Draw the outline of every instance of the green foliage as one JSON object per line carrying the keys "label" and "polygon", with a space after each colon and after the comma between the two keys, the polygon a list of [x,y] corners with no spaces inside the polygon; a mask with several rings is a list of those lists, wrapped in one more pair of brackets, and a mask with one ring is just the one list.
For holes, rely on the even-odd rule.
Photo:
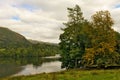
{"label": "green foliage", "polygon": [[69,16],[68,14],[69,20],[67,23],[64,23],[66,27],[66,28],[63,29],[64,33],[60,35],[60,41],[61,39],[60,46],[60,47],[63,52],[61,55],[62,57],[62,67],[71,68],[75,68],[79,67],[79,63],[83,54],[85,51],[85,46],[86,46],[85,44],[88,40],[87,35],[83,33],[85,32],[82,30],[86,30],[84,28],[84,26],[89,26],[89,22],[87,20],[86,21],[82,15],[82,13],[80,8],[77,4],[74,8],[68,8]]}
{"label": "green foliage", "polygon": [[65,31],[60,35],[60,39],[61,41],[59,45],[60,45],[60,49],[61,49],[63,53],[61,54],[62,60],[62,67],[65,68],[69,69],[70,68],[76,68],[90,66],[97,65],[99,68],[102,64],[102,66],[115,65],[119,65],[120,55],[120,34],[116,32],[112,29],[112,27],[114,23],[113,19],[112,19],[110,14],[109,11],[101,11],[95,12],[97,13],[92,16],[92,21],[89,21],[85,19],[84,18],[81,11],[80,7],[77,5],[73,8],[68,8],[68,13],[69,13],[68,17],[69,19],[67,23],[64,23],[66,27],[63,29],[61,30]]}
{"label": "green foliage", "polygon": [[6,28],[0,27],[0,57],[39,57],[50,56],[61,53],[60,49],[59,51],[59,46],[56,44],[45,43],[41,42],[33,43],[32,42],[27,40],[26,38],[25,40],[25,37],[21,35]]}
{"label": "green foliage", "polygon": [[17,58],[22,57],[39,57],[52,56],[56,54],[58,54],[62,52],[59,50],[59,46],[58,45],[43,43],[42,44],[40,43],[37,44],[32,44],[31,46],[25,47],[10,48],[1,48],[0,51],[0,57],[13,57]]}

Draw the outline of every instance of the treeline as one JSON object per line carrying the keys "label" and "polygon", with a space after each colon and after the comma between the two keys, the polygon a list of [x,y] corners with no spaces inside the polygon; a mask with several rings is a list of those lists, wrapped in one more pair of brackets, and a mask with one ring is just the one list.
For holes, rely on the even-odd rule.
{"label": "treeline", "polygon": [[0,49],[0,57],[19,57],[17,58],[22,57],[39,57],[52,56],[56,54],[58,54],[62,52],[59,50],[59,46],[56,44],[52,44],[42,43],[38,43],[36,44],[31,44],[28,46],[18,46],[16,45],[15,47],[11,45],[12,46],[7,47],[9,46],[1,48]]}
{"label": "treeline", "polygon": [[120,34],[113,29],[112,27],[114,24],[114,22],[110,15],[109,11],[99,11],[97,12],[91,16],[91,21],[88,20],[83,17],[83,14],[79,6],[77,5],[73,8],[68,8],[68,21],[69,22],[65,23],[64,22],[65,28],[61,29],[65,32],[61,34],[60,37],[61,42],[59,44],[62,51],[61,55],[62,67],[65,68],[70,69],[68,68],[73,68],[88,67],[95,66],[100,68],[101,67],[113,66],[120,65]]}

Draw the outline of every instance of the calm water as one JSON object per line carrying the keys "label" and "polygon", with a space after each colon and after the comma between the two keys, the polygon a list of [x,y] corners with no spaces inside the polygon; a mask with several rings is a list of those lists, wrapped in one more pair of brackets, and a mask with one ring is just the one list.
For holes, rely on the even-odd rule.
{"label": "calm water", "polygon": [[43,73],[43,72],[47,73],[51,72],[55,72],[60,71],[65,69],[61,69],[61,63],[58,59],[44,58],[37,58],[33,57],[35,58],[0,58],[0,77],[14,76],[25,75],[29,75]]}

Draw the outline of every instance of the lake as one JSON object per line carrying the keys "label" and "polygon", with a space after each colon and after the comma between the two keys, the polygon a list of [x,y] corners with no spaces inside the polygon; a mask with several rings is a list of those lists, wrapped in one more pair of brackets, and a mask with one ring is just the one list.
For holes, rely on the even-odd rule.
{"label": "lake", "polygon": [[30,58],[0,58],[0,77],[15,76],[26,75],[30,75],[42,73],[46,72],[44,73],[54,72],[61,71],[65,69],[61,69],[61,62],[56,58],[47,57],[45,58],[32,57]]}

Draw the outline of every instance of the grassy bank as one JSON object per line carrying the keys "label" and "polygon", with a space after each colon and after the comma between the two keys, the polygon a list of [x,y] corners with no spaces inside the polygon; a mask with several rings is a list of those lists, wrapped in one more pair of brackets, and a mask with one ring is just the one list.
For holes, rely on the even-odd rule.
{"label": "grassy bank", "polygon": [[65,71],[54,73],[50,73],[48,74],[44,73],[35,75],[27,76],[12,77],[10,78],[0,79],[1,80],[120,80],[120,69],[116,70],[118,69],[114,70],[73,70]]}

